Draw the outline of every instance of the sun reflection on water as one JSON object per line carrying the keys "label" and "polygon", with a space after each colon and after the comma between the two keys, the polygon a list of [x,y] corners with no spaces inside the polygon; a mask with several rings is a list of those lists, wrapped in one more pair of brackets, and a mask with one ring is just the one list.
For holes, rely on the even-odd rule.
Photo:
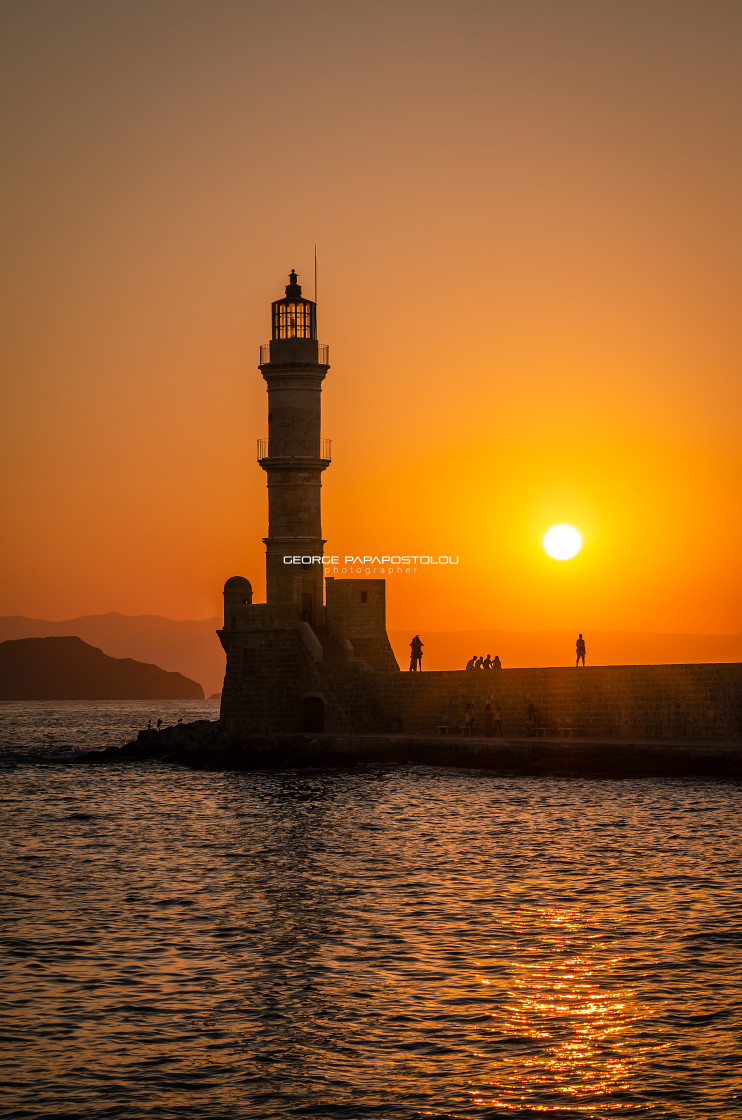
{"label": "sun reflection on water", "polygon": [[[601,933],[593,915],[587,920],[577,909],[531,908],[524,908],[515,929],[518,936],[509,969],[509,989],[499,1006],[491,1011],[489,1033],[501,1044],[496,1073],[489,1085],[470,1090],[472,1104],[519,1112],[526,1105],[533,1111],[549,1113],[578,1112],[594,1114],[641,1107],[626,1101],[635,1068],[646,1054],[662,1047],[638,1043],[634,1028],[640,1020],[645,1024],[650,1010],[638,1002],[635,990],[621,982],[623,960],[618,944],[606,938],[606,915],[600,917]],[[482,973],[476,978],[485,986],[493,983]]]}

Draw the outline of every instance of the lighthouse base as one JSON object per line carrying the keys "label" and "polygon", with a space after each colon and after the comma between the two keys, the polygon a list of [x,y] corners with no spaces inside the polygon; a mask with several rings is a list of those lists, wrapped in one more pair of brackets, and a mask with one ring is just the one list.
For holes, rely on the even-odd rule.
{"label": "lighthouse base", "polygon": [[226,727],[261,733],[293,731],[339,732],[387,730],[372,678],[379,674],[400,671],[385,629],[385,580],[327,580],[326,603],[314,625],[301,618],[294,605],[242,604],[230,609],[229,624],[217,633],[228,657],[219,716]]}

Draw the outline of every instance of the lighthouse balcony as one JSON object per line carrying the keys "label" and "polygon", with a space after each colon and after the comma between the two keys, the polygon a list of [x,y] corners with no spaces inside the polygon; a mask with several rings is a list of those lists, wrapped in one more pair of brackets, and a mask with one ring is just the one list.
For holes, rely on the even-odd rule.
{"label": "lighthouse balcony", "polygon": [[270,342],[260,346],[260,367],[271,365],[276,365],[282,367],[317,365],[329,367],[329,345],[319,343],[316,339],[287,335],[289,336],[274,339]]}
{"label": "lighthouse balcony", "polygon": [[303,459],[320,460],[328,464],[331,459],[331,440],[325,438],[281,440],[262,438],[257,440],[257,458],[259,462],[278,459]]}

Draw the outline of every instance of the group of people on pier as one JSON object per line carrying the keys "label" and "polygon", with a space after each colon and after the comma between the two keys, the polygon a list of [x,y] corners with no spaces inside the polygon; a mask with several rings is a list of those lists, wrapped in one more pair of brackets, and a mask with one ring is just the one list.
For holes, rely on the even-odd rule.
{"label": "group of people on pier", "polygon": [[465,670],[478,669],[498,669],[502,667],[500,658],[496,654],[493,660],[488,652],[485,657],[475,655],[466,663]]}
{"label": "group of people on pier", "polygon": [[[493,659],[488,652],[485,657],[473,655],[465,666],[465,670],[484,669],[502,669],[501,661],[498,654]],[[409,671],[422,671],[422,657],[423,643],[419,635],[414,636],[410,644],[411,653]],[[584,668],[585,662],[586,646],[582,634],[579,634],[576,644],[576,663],[578,667],[581,659]]]}
{"label": "group of people on pier", "polygon": [[[496,703],[493,708],[492,703],[486,702],[484,709],[484,733],[486,737],[502,736],[502,710],[500,704]],[[474,736],[475,709],[472,702],[467,702],[464,715],[464,734],[468,736]]]}

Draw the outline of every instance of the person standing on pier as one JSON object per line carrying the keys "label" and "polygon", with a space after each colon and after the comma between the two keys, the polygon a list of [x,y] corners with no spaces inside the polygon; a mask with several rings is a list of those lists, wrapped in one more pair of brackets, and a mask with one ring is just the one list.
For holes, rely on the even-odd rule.
{"label": "person standing on pier", "polygon": [[409,671],[415,671],[418,669],[422,671],[421,661],[423,644],[418,634],[412,640],[410,644],[411,652],[410,666]]}
{"label": "person standing on pier", "polygon": [[585,642],[581,633],[580,633],[576,642],[576,667],[578,667],[581,658],[584,668],[585,664],[585,657],[586,649]]}
{"label": "person standing on pier", "polygon": [[492,719],[494,727],[493,733],[496,736],[502,737],[502,710],[499,702],[495,707],[492,713]]}

